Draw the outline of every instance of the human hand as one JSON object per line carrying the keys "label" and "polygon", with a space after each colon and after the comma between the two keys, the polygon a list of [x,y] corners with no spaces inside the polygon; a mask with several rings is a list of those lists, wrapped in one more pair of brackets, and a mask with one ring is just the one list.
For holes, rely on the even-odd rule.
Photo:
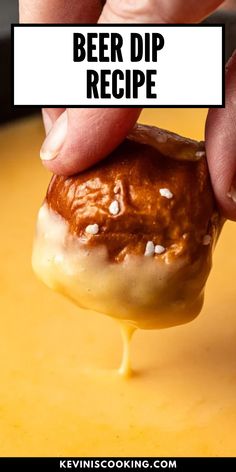
{"label": "human hand", "polygon": [[[133,108],[99,109],[51,109],[43,110],[44,123],[47,136],[41,148],[41,157],[46,167],[55,173],[69,175],[82,170],[103,158],[121,142],[136,122],[141,110]],[[68,2],[61,0],[20,0],[20,21],[34,23],[94,23],[98,22],[113,23],[188,23],[199,22],[221,4],[223,0],[202,0],[198,2],[194,0],[143,0],[109,0],[105,2],[101,0],[72,0]],[[236,220],[236,55],[229,64],[226,76],[226,109],[211,109],[208,115],[206,127],[206,144],[209,167],[216,198],[226,217]],[[235,179],[235,190],[233,190],[233,179]]]}

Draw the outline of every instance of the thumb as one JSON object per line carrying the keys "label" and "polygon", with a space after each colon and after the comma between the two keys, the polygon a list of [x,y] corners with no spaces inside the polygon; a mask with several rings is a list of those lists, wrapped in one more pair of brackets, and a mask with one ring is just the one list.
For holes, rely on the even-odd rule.
{"label": "thumb", "polygon": [[[115,109],[66,109],[54,123],[47,136],[41,149],[40,155],[48,169],[58,174],[70,175],[86,168],[105,157],[110,152],[123,140],[135,123],[140,113],[141,109]],[[198,0],[197,5],[195,0],[153,0],[142,0],[135,2],[128,0],[107,0],[98,22],[135,22],[139,23],[148,22],[184,22],[199,21],[222,2],[222,0]]]}
{"label": "thumb", "polygon": [[229,61],[226,67],[226,104],[225,108],[219,109],[210,109],[207,119],[206,126],[206,146],[208,162],[213,186],[218,203],[222,210],[223,215],[232,220],[236,220],[236,49],[235,52]]}
{"label": "thumb", "polygon": [[[140,113],[141,109],[134,108],[80,109],[69,109],[60,114],[47,135],[40,152],[40,156],[48,169],[57,174],[70,175],[83,170],[108,155],[126,136],[134,125]],[[44,110],[44,119],[48,110]]]}
{"label": "thumb", "polygon": [[214,11],[223,1],[223,0],[157,0],[140,0],[136,1],[128,0],[107,0],[98,22],[109,23],[121,23],[125,22],[136,23],[187,23],[198,22]]}

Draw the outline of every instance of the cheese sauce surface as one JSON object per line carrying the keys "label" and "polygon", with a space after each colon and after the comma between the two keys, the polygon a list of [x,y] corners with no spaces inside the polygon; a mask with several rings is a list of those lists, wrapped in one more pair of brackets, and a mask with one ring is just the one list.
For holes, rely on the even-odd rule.
{"label": "cheese sauce surface", "polygon": [[[44,135],[39,118],[34,118],[0,128],[1,170],[1,229],[0,310],[1,336],[0,351],[1,373],[0,398],[0,456],[88,455],[141,456],[149,455],[162,456],[224,456],[236,454],[235,436],[236,420],[236,256],[235,249],[236,225],[229,222],[225,225],[213,258],[213,268],[207,284],[205,302],[201,314],[191,323],[163,330],[149,331],[138,330],[134,332],[131,347],[133,374],[128,380],[125,375],[117,375],[122,351],[122,343],[117,323],[109,317],[80,309],[63,297],[51,291],[36,279],[31,268],[31,256],[36,216],[45,194],[50,176],[43,168],[38,158],[38,150]],[[142,120],[196,139],[202,139],[206,110],[152,110],[143,112]],[[131,329],[123,332],[126,348],[120,370],[124,374],[129,373],[129,337],[133,334]]]}

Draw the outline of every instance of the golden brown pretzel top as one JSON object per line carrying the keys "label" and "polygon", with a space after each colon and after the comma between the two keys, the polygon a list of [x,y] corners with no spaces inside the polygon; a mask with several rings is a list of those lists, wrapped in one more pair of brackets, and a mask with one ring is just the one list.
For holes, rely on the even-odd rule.
{"label": "golden brown pretzel top", "polygon": [[[204,235],[210,235],[214,240],[220,221],[214,198],[205,157],[204,144],[152,127],[138,125],[124,142],[104,160],[80,174],[71,177],[53,176],[47,192],[46,201],[50,208],[62,216],[68,223],[70,233],[78,236],[82,244],[87,248],[105,245],[111,261],[119,262],[123,260],[126,254],[144,255],[148,240],[165,248],[165,252],[154,257],[165,258],[168,253],[168,261],[183,254],[191,260],[195,258],[199,251],[203,251],[206,247],[203,243]],[[88,232],[91,225],[96,225],[96,235]]]}

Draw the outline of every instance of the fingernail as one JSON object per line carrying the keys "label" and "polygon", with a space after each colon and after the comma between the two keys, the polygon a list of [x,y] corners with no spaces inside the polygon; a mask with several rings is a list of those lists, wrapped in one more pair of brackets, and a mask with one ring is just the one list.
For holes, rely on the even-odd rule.
{"label": "fingernail", "polygon": [[45,131],[46,135],[48,134],[51,129],[53,125],[53,123],[51,119],[49,114],[46,109],[42,109],[42,115]]}
{"label": "fingernail", "polygon": [[50,160],[55,159],[63,145],[66,137],[67,131],[67,113],[65,110],[59,117],[56,121],[46,137],[41,148],[40,152],[40,156],[42,160]]}
{"label": "fingernail", "polygon": [[233,202],[236,203],[236,179],[234,179],[234,180],[227,195],[230,199],[232,199]]}

